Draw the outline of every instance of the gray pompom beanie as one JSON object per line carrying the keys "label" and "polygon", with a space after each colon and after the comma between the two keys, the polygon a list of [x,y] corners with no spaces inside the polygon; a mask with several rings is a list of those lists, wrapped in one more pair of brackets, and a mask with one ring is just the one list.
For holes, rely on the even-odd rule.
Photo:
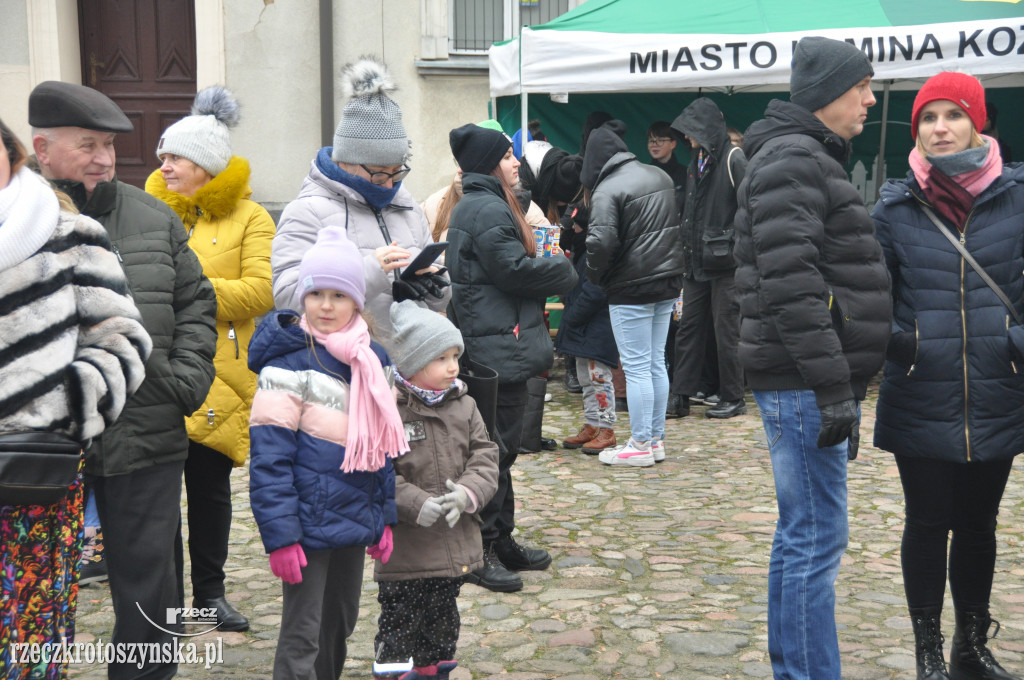
{"label": "gray pompom beanie", "polygon": [[389,354],[403,377],[410,379],[430,362],[452,347],[457,347],[460,354],[464,351],[464,343],[460,332],[447,318],[438,313],[417,305],[414,301],[406,300],[390,305],[390,315],[394,331],[392,339],[388,346]]}
{"label": "gray pompom beanie", "polygon": [[172,154],[185,158],[202,168],[212,176],[216,176],[226,168],[232,155],[229,128],[235,126],[239,119],[239,104],[230,91],[220,86],[211,86],[199,92],[196,96],[191,109],[191,114],[167,128],[157,145],[156,154],[161,161],[164,154]]}
{"label": "gray pompom beanie", "polygon": [[358,61],[345,67],[342,73],[344,94],[351,99],[344,108],[333,139],[332,161],[380,166],[402,165],[407,161],[409,154],[409,142],[402,121],[401,108],[387,95],[396,89],[385,65],[374,57],[363,57]]}
{"label": "gray pompom beanie", "polygon": [[799,41],[793,55],[790,83],[790,101],[812,112],[819,110],[837,99],[866,77],[875,75],[872,66],[864,52],[848,42],[819,37],[805,37]]}

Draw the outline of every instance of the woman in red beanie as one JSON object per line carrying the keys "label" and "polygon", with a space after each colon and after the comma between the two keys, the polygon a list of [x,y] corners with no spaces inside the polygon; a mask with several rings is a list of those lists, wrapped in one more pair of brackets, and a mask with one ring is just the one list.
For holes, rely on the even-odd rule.
{"label": "woman in red beanie", "polygon": [[[906,516],[901,555],[905,590],[914,629],[918,679],[1003,680],[1016,678],[996,662],[987,644],[991,620],[989,605],[996,555],[996,516],[1015,454],[1024,451],[1024,332],[1018,320],[1024,312],[1024,169],[1003,165],[996,141],[979,133],[986,118],[984,89],[976,77],[947,71],[927,80],[914,101],[911,130],[917,145],[910,151],[910,177],[885,184],[873,214],[892,280],[893,326],[878,404],[874,445],[895,454],[905,496]],[[947,541],[949,534],[948,573],[956,623],[948,672],[944,661],[940,620],[947,575]],[[961,246],[993,280],[989,285],[953,242]]]}

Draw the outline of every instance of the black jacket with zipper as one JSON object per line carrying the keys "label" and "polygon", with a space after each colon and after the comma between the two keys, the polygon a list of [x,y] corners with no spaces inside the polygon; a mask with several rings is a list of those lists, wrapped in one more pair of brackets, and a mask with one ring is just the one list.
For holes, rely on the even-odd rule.
{"label": "black jacket with zipper", "polygon": [[766,109],[766,118],[754,123],[745,134],[745,149],[750,153],[745,178],[739,189],[735,228],[736,287],[740,297],[741,329],[739,353],[748,383],[755,390],[813,390],[819,407],[865,396],[867,383],[880,369],[889,335],[891,315],[889,278],[871,219],[842,165],[849,157],[850,143],[830,130],[809,111],[791,103],[773,100]]}
{"label": "black jacket with zipper", "polygon": [[694,150],[687,171],[686,194],[683,204],[681,229],[684,259],[684,275],[700,282],[732,275],[735,269],[733,250],[734,237],[733,222],[736,210],[736,189],[743,180],[747,162],[742,150],[732,145],[721,111],[709,98],[699,98],[686,107],[672,123],[674,129],[694,140],[701,146],[707,158],[703,178],[698,172],[699,151]]}
{"label": "black jacket with zipper", "polygon": [[560,255],[549,257],[529,257],[520,238],[520,229],[504,196],[500,180],[490,175],[463,173],[463,197],[452,211],[445,262],[452,282],[451,307],[463,337],[469,357],[498,371],[500,384],[521,383],[546,371],[554,363],[552,342],[544,320],[544,308],[547,297],[569,293],[578,279],[568,258]]}
{"label": "black jacket with zipper", "polygon": [[[893,282],[893,336],[879,396],[874,440],[877,447],[897,454],[955,462],[985,462],[1011,457],[1024,451],[1024,367],[1008,336],[1016,323],[1006,307],[920,208],[927,201],[914,177],[885,184],[872,214]],[[962,234],[963,245],[1015,305],[1017,313],[1024,316],[1024,166],[1011,166],[976,198]],[[957,225],[939,217],[954,235],[958,235]]]}

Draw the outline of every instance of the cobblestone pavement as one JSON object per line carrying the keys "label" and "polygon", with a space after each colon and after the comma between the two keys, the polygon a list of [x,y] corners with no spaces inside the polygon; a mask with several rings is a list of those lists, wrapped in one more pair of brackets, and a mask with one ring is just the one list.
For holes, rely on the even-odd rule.
{"label": "cobblestone pavement", "polygon": [[[770,464],[759,417],[748,393],[748,415],[724,421],[705,420],[702,407],[693,407],[691,416],[667,422],[667,460],[651,469],[611,468],[577,451],[561,450],[521,456],[514,469],[519,540],[551,550],[554,560],[549,571],[523,573],[524,590],[501,595],[467,584],[460,599],[462,627],[455,680],[499,678],[505,680],[660,678],[683,680],[772,677],[767,652],[766,597],[769,550],[776,517]],[[874,408],[874,391],[864,405],[861,454],[849,467],[850,542],[837,585],[837,613],[844,679],[913,678],[912,633],[905,609],[899,558],[904,503],[892,455],[870,448]],[[250,633],[209,633],[202,638],[223,638],[223,663],[210,668],[182,665],[180,677],[270,678],[281,610],[281,590],[268,565],[248,503],[246,470],[236,469],[233,478],[235,514],[228,565],[228,597],[252,622]],[[1015,469],[1002,504],[993,612],[1003,628],[991,648],[1008,669],[1024,673],[1024,505],[1024,477]],[[342,677],[368,679],[378,609],[368,561],[359,624],[349,644],[350,659]],[[109,640],[113,622],[111,602],[105,583],[81,590],[77,621],[78,641]],[[565,393],[557,371],[550,382],[543,432],[560,441],[582,425],[580,396]],[[72,667],[71,678],[105,678],[103,667]],[[947,648],[952,635],[952,606],[947,597],[945,617]],[[616,428],[622,441],[629,433],[624,417]]]}

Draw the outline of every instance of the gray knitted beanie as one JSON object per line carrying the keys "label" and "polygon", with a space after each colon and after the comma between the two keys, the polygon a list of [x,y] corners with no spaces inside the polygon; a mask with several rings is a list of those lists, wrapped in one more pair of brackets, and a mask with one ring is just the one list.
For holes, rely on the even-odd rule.
{"label": "gray knitted beanie", "polygon": [[211,86],[197,93],[191,109],[191,114],[170,126],[159,140],[156,151],[157,159],[168,153],[185,158],[202,168],[212,176],[216,176],[226,168],[232,155],[229,128],[235,126],[239,119],[239,104],[230,91],[221,86]]}
{"label": "gray knitted beanie", "polygon": [[799,41],[793,55],[790,83],[790,101],[812,112],[819,110],[837,99],[866,77],[875,75],[872,66],[864,52],[848,42],[819,37],[805,37]]}
{"label": "gray knitted beanie", "polygon": [[391,304],[390,315],[394,331],[392,339],[388,346],[389,353],[400,374],[407,379],[411,378],[430,362],[452,347],[457,347],[461,355],[464,349],[464,343],[460,332],[449,320],[440,314],[420,306],[411,300]]}
{"label": "gray knitted beanie", "polygon": [[351,99],[345,106],[334,136],[332,158],[336,162],[382,166],[403,165],[409,157],[409,143],[402,121],[401,108],[387,95],[396,89],[385,65],[374,57],[363,57],[358,61],[345,67],[342,73],[344,94]]}

